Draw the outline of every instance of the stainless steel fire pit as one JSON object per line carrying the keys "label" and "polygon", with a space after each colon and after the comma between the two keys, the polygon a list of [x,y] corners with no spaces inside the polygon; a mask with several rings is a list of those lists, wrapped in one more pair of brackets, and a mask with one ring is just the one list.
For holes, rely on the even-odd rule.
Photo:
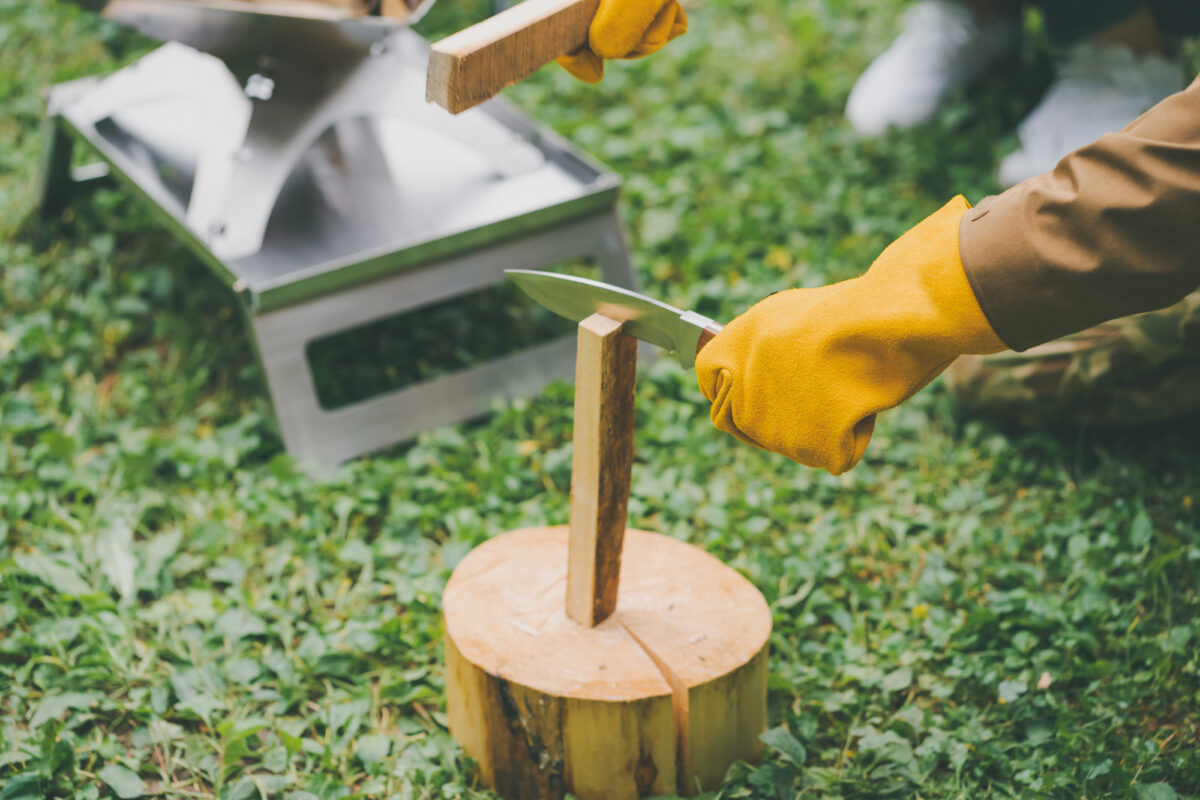
{"label": "stainless steel fire pit", "polygon": [[[119,72],[57,85],[48,90],[50,121],[42,208],[58,209],[72,185],[106,171],[130,185],[245,303],[288,450],[320,468],[485,411],[495,398],[535,393],[549,380],[572,373],[573,337],[557,341],[334,410],[321,408],[305,351],[313,340],[500,283],[505,268],[551,266],[581,258],[593,259],[610,282],[633,288],[634,280],[616,207],[619,179],[501,99],[455,117],[424,102],[426,43],[401,23],[379,17],[311,18],[260,12],[246,3],[122,0],[109,4],[109,15],[172,41]],[[72,170],[71,147],[80,142],[100,157],[99,165]]]}

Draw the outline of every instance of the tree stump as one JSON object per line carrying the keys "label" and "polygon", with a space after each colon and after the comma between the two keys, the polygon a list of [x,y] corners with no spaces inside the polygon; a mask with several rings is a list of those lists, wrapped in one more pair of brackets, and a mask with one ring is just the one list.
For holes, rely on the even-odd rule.
{"label": "tree stump", "polygon": [[733,760],[755,760],[762,750],[758,737],[766,727],[767,642],[772,622],[765,599],[745,578],[700,549],[662,535],[626,530],[619,577],[620,592],[614,613],[592,628],[566,616],[568,528],[562,526],[528,529],[504,534],[476,548],[456,567],[442,598],[446,628],[447,694],[451,732],[478,766],[483,782],[507,798],[562,798],[568,791],[583,800],[613,800],[714,789]]}

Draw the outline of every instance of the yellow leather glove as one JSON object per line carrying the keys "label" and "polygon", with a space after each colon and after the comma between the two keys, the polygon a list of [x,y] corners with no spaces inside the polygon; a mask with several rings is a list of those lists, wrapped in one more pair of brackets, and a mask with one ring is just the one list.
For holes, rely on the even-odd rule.
{"label": "yellow leather glove", "polygon": [[631,59],[649,55],[687,31],[688,19],[678,0],[601,0],[590,26],[588,44],[578,51],[558,58],[557,62],[576,78],[588,83],[598,83],[603,76],[603,61],[610,58]]}
{"label": "yellow leather glove", "polygon": [[800,463],[841,474],[859,462],[869,442],[877,413],[901,403],[936,377],[961,353],[984,354],[1007,349],[988,323],[966,278],[958,248],[959,220],[970,204],[960,195],[891,244],[861,277],[815,289],[795,289],[771,295],[734,320],[699,353],[696,363],[699,386],[712,403],[711,416],[716,427],[754,445],[783,454]]}

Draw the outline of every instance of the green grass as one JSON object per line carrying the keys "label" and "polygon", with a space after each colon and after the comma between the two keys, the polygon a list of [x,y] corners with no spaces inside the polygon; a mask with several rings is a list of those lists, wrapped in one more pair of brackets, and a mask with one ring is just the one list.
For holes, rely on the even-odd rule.
{"label": "green grass", "polygon": [[[33,217],[45,85],[116,68],[149,45],[60,1],[0,3],[0,797],[344,797],[451,798],[484,796],[445,729],[438,607],[447,572],[471,546],[512,527],[565,520],[569,479],[571,387],[559,383],[540,397],[498,408],[483,423],[441,429],[383,455],[357,460],[326,481],[305,477],[283,453],[246,328],[234,300],[121,189],[81,191],[57,220]],[[1040,433],[1012,431],[962,413],[938,384],[883,419],[861,467],[837,479],[738,444],[712,430],[692,375],[663,360],[641,375],[632,523],[695,542],[745,573],[773,606],[770,751],[761,766],[734,766],[720,796],[766,798],[1200,797],[1200,537],[1194,500],[1200,480],[1200,422],[1110,433],[1075,427]],[[855,141],[839,113],[855,74],[893,33],[899,0],[722,0],[692,8],[692,31],[653,59],[613,66],[601,87],[585,87],[549,68],[510,95],[625,176],[624,210],[641,279],[652,294],[725,320],[775,288],[821,283],[861,272],[888,241],[960,190],[973,200],[995,189],[990,170],[1048,75],[1040,47],[922,129],[876,142]],[[462,23],[473,11],[445,1],[426,30]]]}

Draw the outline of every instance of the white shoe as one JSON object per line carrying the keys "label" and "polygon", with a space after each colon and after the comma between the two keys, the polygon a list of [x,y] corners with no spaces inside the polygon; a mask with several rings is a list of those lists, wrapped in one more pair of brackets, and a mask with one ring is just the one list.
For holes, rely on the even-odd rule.
{"label": "white shoe", "polygon": [[950,0],[924,0],[910,7],[904,14],[902,31],[886,51],[872,62],[853,87],[846,106],[846,117],[861,136],[878,136],[891,126],[906,128],[928,120],[941,105],[950,92],[978,77],[1018,45],[1020,34],[1019,19],[1001,15],[982,23],[964,4]]}
{"label": "white shoe", "polygon": [[998,179],[1004,186],[1011,186],[1033,176],[1050,171],[1067,154],[1100,138],[1103,134],[1119,130],[1161,100],[1183,88],[1184,76],[1181,64],[1156,55],[1138,56],[1126,47],[1110,45],[1101,47],[1083,43],[1071,49],[1043,100],[1018,127],[1021,148],[1004,158],[998,169]]}

